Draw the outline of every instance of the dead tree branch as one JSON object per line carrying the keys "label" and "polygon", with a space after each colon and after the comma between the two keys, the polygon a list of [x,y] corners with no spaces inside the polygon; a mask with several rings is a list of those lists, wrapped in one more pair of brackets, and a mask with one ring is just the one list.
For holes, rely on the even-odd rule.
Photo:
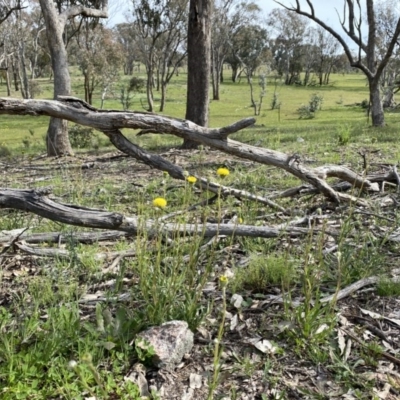
{"label": "dead tree branch", "polygon": [[[125,128],[145,130],[151,130],[156,133],[168,133],[179,137],[183,139],[197,142],[236,156],[283,169],[314,186],[331,201],[338,204],[342,201],[349,201],[366,206],[367,203],[355,197],[336,192],[320,175],[320,171],[307,168],[295,157],[276,151],[244,144],[227,138],[228,135],[246,127],[253,125],[256,120],[248,118],[226,127],[220,128],[205,128],[186,120],[171,118],[151,113],[137,112],[124,112],[112,110],[106,111],[97,109],[76,98],[66,97],[61,97],[59,101],[45,100],[24,100],[4,98],[0,98],[0,114],[25,115],[39,116],[44,115],[67,120],[97,129],[107,135],[111,141],[119,150],[144,162],[153,167],[167,172],[174,178],[184,180],[185,176],[182,169],[159,156],[147,152],[131,142],[121,133],[120,129]],[[362,190],[368,190],[377,191],[376,186],[367,180],[353,175],[345,174],[352,184]],[[203,178],[198,177],[197,185],[215,192],[223,190],[221,186],[209,182]],[[337,176],[338,166],[334,169],[326,167],[324,172],[325,176]],[[229,187],[229,194],[240,195]]]}
{"label": "dead tree branch", "polygon": [[[59,203],[53,201],[38,191],[15,189],[0,189],[0,208],[9,208],[31,212],[45,218],[75,226],[114,230],[136,235],[145,230],[149,236],[163,234],[172,236],[187,235],[199,235],[205,237],[211,237],[219,235],[273,238],[285,235],[292,237],[298,237],[313,233],[318,233],[320,230],[296,227],[280,228],[264,226],[260,227],[248,225],[226,224],[194,224],[164,223],[160,221],[147,220],[143,221],[136,217],[127,217],[119,213],[102,211],[100,210]],[[324,230],[328,235],[337,236],[336,231]]]}

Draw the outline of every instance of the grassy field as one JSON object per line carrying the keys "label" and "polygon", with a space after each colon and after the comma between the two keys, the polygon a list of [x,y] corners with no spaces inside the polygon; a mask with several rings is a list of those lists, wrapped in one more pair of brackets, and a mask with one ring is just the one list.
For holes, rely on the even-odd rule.
{"label": "grassy field", "polygon": [[[329,86],[301,87],[280,85],[276,85],[272,76],[268,81],[267,92],[264,98],[261,112],[257,119],[258,128],[246,130],[246,135],[256,134],[264,132],[267,139],[271,142],[284,138],[288,140],[295,135],[301,135],[306,136],[313,140],[313,136],[324,132],[326,140],[336,136],[337,130],[350,125],[355,131],[355,136],[359,133],[363,135],[368,134],[368,123],[365,112],[360,107],[355,105],[368,98],[368,90],[364,76],[356,73],[351,75],[333,75]],[[210,126],[215,127],[227,125],[245,117],[253,116],[253,110],[250,106],[250,93],[248,85],[243,78],[240,83],[232,83],[227,77],[221,87],[221,101],[211,101],[210,108]],[[2,144],[13,148],[24,147],[23,140],[28,139],[39,148],[43,148],[44,144],[43,137],[46,131],[47,117],[32,118],[27,117],[1,116],[0,136]],[[185,112],[185,87],[186,74],[182,72],[169,86],[165,114],[183,119]],[[308,103],[313,93],[323,96],[322,109],[314,120],[299,120],[298,108]],[[122,77],[121,82],[114,87],[114,96],[106,100],[104,108],[123,109],[118,99],[120,85],[127,81],[128,77]],[[83,80],[73,68],[72,73],[73,78],[72,95],[79,97],[83,97]],[[396,123],[397,115],[393,114],[387,114],[388,127],[378,134],[369,136],[377,136],[385,141],[392,136],[392,122]],[[39,79],[42,92],[37,98],[52,98],[52,86],[48,79]],[[143,110],[141,100],[145,105],[145,95],[136,94],[132,108],[138,110]],[[275,90],[281,103],[280,110],[271,110],[272,96]],[[94,106],[100,106],[100,93],[94,95]],[[4,82],[0,87],[0,96],[6,96],[6,90]],[[159,99],[155,91],[156,109]],[[13,92],[12,96],[18,97],[20,92]],[[256,97],[258,88],[256,84]],[[229,71],[224,71],[227,76]]]}
{"label": "grassy field", "polygon": [[[53,201],[121,213],[160,223],[156,236],[140,225],[139,235],[90,244],[80,243],[76,236],[87,229],[68,226],[20,211],[5,209],[0,211],[0,231],[29,228],[29,233],[59,232],[58,240],[30,244],[32,255],[15,245],[3,246],[0,256],[0,399],[141,399],[137,370],[143,369],[153,399],[183,398],[189,389],[190,374],[201,375],[201,385],[193,389],[192,399],[397,399],[400,391],[398,352],[400,346],[398,316],[399,285],[392,280],[398,273],[399,244],[388,240],[400,221],[396,188],[389,185],[374,195],[352,192],[370,201],[369,209],[349,203],[335,209],[321,196],[309,194],[286,198],[274,198],[282,191],[299,185],[300,181],[282,170],[239,159],[208,148],[187,152],[171,147],[179,144],[181,139],[162,135],[135,136],[135,132],[124,132],[131,140],[194,173],[235,188],[271,198],[288,211],[283,213],[249,200],[218,196],[213,203],[194,206],[212,195],[127,157],[120,156],[99,133],[95,146],[78,150],[75,158],[43,159],[47,118],[0,116],[1,187],[37,189],[51,186]],[[330,87],[278,87],[281,111],[269,109],[275,87],[271,76],[264,104],[255,126],[231,136],[240,141],[289,153],[298,152],[308,167],[329,163],[345,165],[362,175],[364,162],[359,153],[366,154],[372,173],[399,161],[398,130],[400,115],[395,112],[386,113],[387,126],[376,130],[369,125],[365,111],[357,104],[369,97],[363,76],[358,74],[333,76]],[[186,320],[196,336],[193,352],[171,376],[153,367],[148,356],[135,347],[135,336],[144,329],[174,319]],[[304,237],[292,238],[283,233],[275,238],[218,237],[211,242],[200,234],[165,237],[161,232],[162,218],[172,223],[230,223],[257,226],[276,226],[305,218],[303,226],[311,229]],[[211,126],[222,126],[253,115],[248,85],[243,81],[236,84],[226,81],[221,87],[221,101],[211,101]],[[181,73],[170,85],[165,114],[182,118],[185,110],[185,74]],[[378,275],[378,283],[337,301],[326,302],[322,299],[361,279]],[[298,108],[307,103],[314,92],[323,96],[322,108],[313,119],[299,119]],[[73,96],[82,97],[82,80],[73,69]],[[41,98],[51,98],[51,82],[43,79]],[[167,208],[160,210],[152,205],[156,197],[166,198]],[[134,249],[135,255],[119,259],[112,252]],[[121,109],[118,99],[107,99],[105,108]],[[34,252],[42,249],[55,250],[53,256],[43,257]],[[224,179],[215,172],[223,165],[231,172]],[[394,207],[383,207],[384,199],[394,199]],[[132,108],[141,109],[138,95]],[[0,96],[5,96],[5,85],[1,85]]]}

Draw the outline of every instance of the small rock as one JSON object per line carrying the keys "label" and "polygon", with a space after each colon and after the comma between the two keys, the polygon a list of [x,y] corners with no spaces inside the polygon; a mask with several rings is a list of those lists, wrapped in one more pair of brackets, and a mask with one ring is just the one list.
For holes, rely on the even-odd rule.
{"label": "small rock", "polygon": [[202,376],[197,374],[191,373],[189,379],[190,385],[189,383],[190,388],[195,389],[201,388],[202,386]]}
{"label": "small rock", "polygon": [[170,321],[158,326],[150,328],[138,334],[136,339],[143,339],[153,347],[155,353],[152,358],[152,363],[157,367],[172,370],[180,363],[184,355],[190,352],[193,346],[193,333],[189,330],[188,325],[185,321]]}
{"label": "small rock", "polygon": [[193,398],[193,394],[194,392],[192,388],[188,388],[187,391],[188,392],[184,392],[181,398],[181,400],[191,400]]}
{"label": "small rock", "polygon": [[242,296],[237,294],[233,294],[231,300],[231,305],[232,303],[235,308],[240,308],[242,304],[243,300],[243,298]]}
{"label": "small rock", "polygon": [[130,381],[134,383],[138,386],[140,393],[141,397],[149,398],[150,397],[150,393],[147,381],[145,375],[146,371],[145,367],[142,364],[138,363],[133,366],[132,372],[129,375],[124,378],[125,381]]}

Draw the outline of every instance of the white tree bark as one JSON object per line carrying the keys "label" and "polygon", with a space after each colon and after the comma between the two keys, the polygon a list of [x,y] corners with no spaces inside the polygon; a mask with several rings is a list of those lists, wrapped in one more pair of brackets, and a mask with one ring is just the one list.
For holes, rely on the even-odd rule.
{"label": "white tree bark", "polygon": [[[66,48],[63,39],[63,33],[67,20],[76,16],[104,18],[108,18],[107,2],[104,2],[103,9],[99,10],[88,8],[81,6],[75,6],[68,8],[59,14],[52,0],[39,0],[45,22],[47,36],[52,62],[52,66],[54,77],[54,96],[55,100],[59,95],[69,96],[71,89],[71,84],[68,66],[68,60]],[[74,153],[69,141],[67,121],[61,120],[57,118],[51,118],[47,134],[47,156],[56,156]]]}

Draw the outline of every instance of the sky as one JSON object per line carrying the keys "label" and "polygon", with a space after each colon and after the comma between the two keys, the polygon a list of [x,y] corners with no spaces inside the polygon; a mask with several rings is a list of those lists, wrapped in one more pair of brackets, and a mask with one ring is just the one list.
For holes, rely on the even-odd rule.
{"label": "sky", "polygon": [[[335,7],[341,15],[342,14],[343,8],[344,0],[313,0],[313,4],[315,9],[316,15],[336,28],[340,27],[339,18],[335,10]],[[129,8],[131,1],[127,0],[109,0],[109,5],[110,17],[108,23],[112,25],[125,21],[124,14]],[[265,15],[275,8],[279,8],[282,7],[272,0],[255,0],[265,13]],[[290,6],[291,4],[295,4],[295,1],[289,0],[281,0],[281,3]],[[300,0],[301,4],[304,5],[304,9],[308,11],[309,9],[305,0]]]}
{"label": "sky", "polygon": [[[336,28],[340,27],[339,17],[335,9],[342,15],[343,9],[344,0],[313,0],[312,3],[314,7],[316,16],[333,27]],[[266,13],[269,13],[272,9],[277,8],[281,8],[281,6],[272,0],[259,0],[257,2]],[[290,6],[296,5],[296,2],[291,0],[281,0],[280,2],[285,5]],[[300,0],[301,8],[306,11],[310,10],[308,6],[306,1]]]}

